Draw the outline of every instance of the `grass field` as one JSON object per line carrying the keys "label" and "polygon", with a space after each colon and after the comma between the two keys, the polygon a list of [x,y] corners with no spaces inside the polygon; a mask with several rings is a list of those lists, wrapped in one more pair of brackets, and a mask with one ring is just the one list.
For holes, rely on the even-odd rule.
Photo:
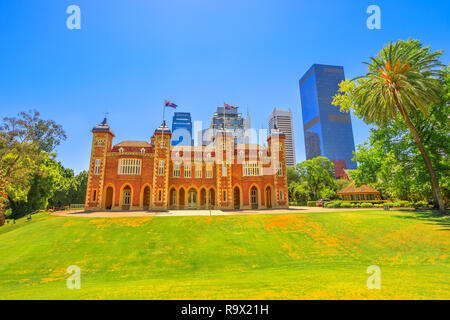
{"label": "grass field", "polygon": [[[413,299],[450,299],[450,218],[433,217],[430,213],[407,211],[358,211],[298,214],[195,217],[80,218],[50,216],[45,213],[37,214],[28,222],[22,219],[15,224],[0,227],[0,299]],[[70,264],[81,267],[81,290],[70,290],[66,288],[67,268]],[[368,290],[366,283],[367,279],[366,268],[371,265],[378,265],[381,269],[381,290]]]}

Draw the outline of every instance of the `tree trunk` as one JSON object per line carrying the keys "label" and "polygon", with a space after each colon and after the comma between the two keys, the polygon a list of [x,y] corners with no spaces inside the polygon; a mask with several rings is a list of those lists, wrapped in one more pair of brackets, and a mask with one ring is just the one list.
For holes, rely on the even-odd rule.
{"label": "tree trunk", "polygon": [[410,131],[413,138],[418,146],[430,176],[432,191],[433,191],[434,199],[437,200],[439,208],[441,214],[445,214],[446,210],[443,198],[441,192],[438,180],[427,152],[424,147],[417,131],[411,121],[408,115],[401,105],[399,104],[396,98],[397,103],[397,107],[402,115]]}
{"label": "tree trunk", "polygon": [[[4,200],[0,199],[0,226],[2,226],[5,222],[5,213],[3,201]],[[4,193],[4,191],[2,185],[0,185],[0,196],[3,197]]]}

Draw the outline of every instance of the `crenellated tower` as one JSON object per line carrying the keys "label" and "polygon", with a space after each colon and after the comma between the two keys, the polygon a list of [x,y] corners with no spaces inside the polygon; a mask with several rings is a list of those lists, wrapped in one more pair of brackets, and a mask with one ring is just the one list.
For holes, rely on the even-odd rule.
{"label": "crenellated tower", "polygon": [[288,202],[287,185],[287,174],[285,144],[285,134],[280,131],[275,124],[274,129],[272,129],[268,138],[268,147],[270,151],[271,157],[271,168],[273,177],[273,181],[275,196],[275,202],[276,206],[287,206]]}
{"label": "crenellated tower", "polygon": [[92,129],[93,136],[92,138],[91,153],[89,167],[89,172],[87,186],[85,205],[85,209],[101,209],[103,200],[103,194],[107,153],[111,150],[114,134],[107,122],[106,117],[99,125],[98,125]]}
{"label": "crenellated tower", "polygon": [[163,122],[155,131],[151,140],[154,145],[154,162],[153,183],[152,202],[157,209],[165,210],[168,206],[168,193],[170,169],[170,145],[172,134],[164,120]]}
{"label": "crenellated tower", "polygon": [[218,206],[223,208],[232,207],[232,167],[234,143],[233,134],[224,128],[217,130],[215,137],[216,168],[217,184],[216,183],[217,193],[217,200]]}

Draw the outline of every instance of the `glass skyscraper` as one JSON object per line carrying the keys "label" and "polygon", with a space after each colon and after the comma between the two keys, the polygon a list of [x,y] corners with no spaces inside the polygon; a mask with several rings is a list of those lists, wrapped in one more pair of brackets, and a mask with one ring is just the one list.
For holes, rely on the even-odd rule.
{"label": "glass skyscraper", "polygon": [[190,113],[186,112],[175,112],[172,121],[172,134],[173,134],[171,143],[173,146],[180,145],[185,146],[189,146],[193,145],[192,141],[192,124],[191,117]]}
{"label": "glass skyscraper", "polygon": [[233,136],[236,143],[243,143],[244,133],[244,119],[242,118],[242,114],[237,111],[237,109],[233,109],[229,110],[223,107],[217,107],[217,111],[215,112],[211,122],[211,127],[214,131],[223,128],[231,132]]}
{"label": "glass skyscraper", "polygon": [[302,110],[306,156],[307,160],[320,156],[326,157],[334,163],[335,169],[335,175],[338,179],[343,173],[343,169],[356,169],[356,163],[352,162],[353,155],[352,153],[355,149],[350,114],[340,112],[339,108],[331,104],[333,97],[339,88],[339,83],[345,79],[343,67],[339,66],[322,65],[314,64],[299,81]]}

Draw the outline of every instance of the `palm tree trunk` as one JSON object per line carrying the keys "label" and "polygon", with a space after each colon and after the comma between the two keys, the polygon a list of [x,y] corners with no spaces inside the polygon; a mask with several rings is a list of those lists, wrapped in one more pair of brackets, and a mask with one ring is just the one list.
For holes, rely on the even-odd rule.
{"label": "palm tree trunk", "polygon": [[424,147],[417,131],[411,121],[407,113],[399,103],[396,97],[395,98],[397,106],[407,125],[413,138],[415,141],[421,153],[430,176],[431,184],[432,189],[435,200],[437,200],[439,208],[441,214],[445,214],[446,210],[438,180],[427,152]]}

